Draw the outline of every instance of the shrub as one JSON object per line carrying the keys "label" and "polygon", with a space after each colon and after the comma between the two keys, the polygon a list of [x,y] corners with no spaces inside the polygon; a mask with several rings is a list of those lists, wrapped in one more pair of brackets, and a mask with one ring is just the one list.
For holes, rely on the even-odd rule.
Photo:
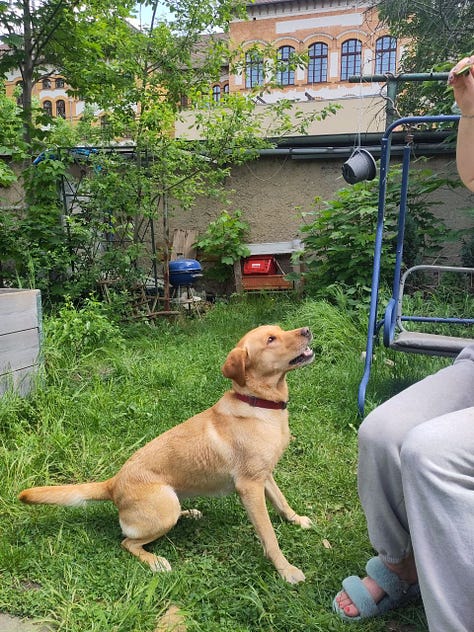
{"label": "shrub", "polygon": [[[301,227],[305,249],[301,257],[306,269],[304,274],[306,290],[313,296],[319,297],[327,295],[327,288],[335,284],[344,285],[353,296],[356,302],[367,297],[371,282],[378,207],[378,179],[368,182],[362,182],[340,190],[333,200],[323,202],[319,197],[315,201],[315,209],[306,215],[310,221]],[[457,182],[434,174],[429,168],[412,169],[408,198],[404,250],[404,265],[408,267],[417,264],[427,257],[437,254],[442,244],[447,241],[448,230],[443,221],[435,216],[429,209],[437,203],[427,196],[443,186],[455,187]],[[384,232],[384,250],[381,265],[381,282],[390,283],[394,269],[401,176],[401,166],[393,166],[390,171],[387,186]]]}
{"label": "shrub", "polygon": [[75,307],[69,298],[59,310],[58,315],[49,317],[45,322],[46,350],[46,360],[50,356],[63,356],[67,359],[76,358],[82,355],[99,351],[106,345],[112,343],[120,348],[125,343],[119,327],[110,317],[107,311],[107,307],[92,297],[85,299],[83,306],[79,308]]}
{"label": "shrub", "polygon": [[219,281],[225,281],[231,276],[234,263],[243,257],[247,257],[250,253],[248,249],[244,244],[245,238],[249,230],[249,225],[246,221],[242,219],[242,212],[238,209],[232,214],[227,211],[223,210],[217,219],[209,223],[208,227],[204,234],[198,237],[195,246],[199,249],[206,255],[212,258],[213,262],[212,266],[208,269],[209,276]]}

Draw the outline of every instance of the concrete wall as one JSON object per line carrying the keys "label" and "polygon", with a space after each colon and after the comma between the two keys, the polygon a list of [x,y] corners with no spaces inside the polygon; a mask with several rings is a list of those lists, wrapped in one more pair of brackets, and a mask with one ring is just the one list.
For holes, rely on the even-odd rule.
{"label": "concrete wall", "polygon": [[[338,189],[349,186],[342,178],[341,169],[344,159],[322,160],[294,160],[289,157],[263,157],[258,160],[233,169],[226,185],[232,201],[232,208],[243,210],[243,216],[251,227],[249,242],[273,242],[293,240],[301,237],[300,228],[304,220],[302,215],[312,210],[315,196],[319,196],[324,200],[330,200]],[[474,196],[462,186],[455,190],[443,189],[436,192],[432,197],[441,203],[432,209],[435,214],[443,217],[450,228],[466,228],[474,225],[474,219],[462,210],[467,207],[474,208]],[[175,213],[171,218],[171,228],[193,229],[201,233],[205,231],[208,224],[218,216],[223,206],[212,199],[200,199],[191,212]],[[432,157],[428,163],[436,173],[456,176],[455,162],[453,157]]]}

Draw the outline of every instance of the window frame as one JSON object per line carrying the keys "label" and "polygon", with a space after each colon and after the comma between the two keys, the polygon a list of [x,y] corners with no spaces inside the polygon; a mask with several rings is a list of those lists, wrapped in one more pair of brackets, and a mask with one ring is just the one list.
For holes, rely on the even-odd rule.
{"label": "window frame", "polygon": [[[375,74],[383,74],[390,73],[394,74],[396,72],[397,52],[397,40],[395,37],[388,35],[384,35],[377,39],[375,45]],[[388,41],[388,46],[383,45]]]}
{"label": "window frame", "polygon": [[278,66],[277,73],[277,83],[281,86],[290,86],[295,85],[295,72],[290,65],[291,58],[295,53],[295,47],[289,45],[280,46],[277,52],[277,62]]}
{"label": "window frame", "polygon": [[356,76],[361,74],[362,60],[362,41],[356,38],[351,38],[344,41],[341,45],[341,56],[340,77],[341,81],[347,81],[350,76]]}
{"label": "window frame", "polygon": [[[322,83],[327,82],[328,67],[329,47],[325,42],[318,41],[311,44],[308,48],[308,56],[309,60],[308,64],[307,81],[309,83]],[[315,49],[319,46],[319,52]]]}
{"label": "window frame", "polygon": [[263,58],[262,54],[256,51],[248,51],[245,55],[245,88],[252,88],[263,85],[264,81],[263,62]]}
{"label": "window frame", "polygon": [[49,99],[45,99],[42,104],[42,108],[45,113],[51,117],[53,117],[53,102]]}
{"label": "window frame", "polygon": [[220,84],[214,84],[212,87],[212,98],[213,102],[218,103],[220,102],[221,98],[221,94],[222,92]]}
{"label": "window frame", "polygon": [[[61,118],[66,119],[66,104],[65,100],[61,99],[58,99],[55,104],[56,116],[57,118]],[[60,111],[63,110],[62,112]]]}

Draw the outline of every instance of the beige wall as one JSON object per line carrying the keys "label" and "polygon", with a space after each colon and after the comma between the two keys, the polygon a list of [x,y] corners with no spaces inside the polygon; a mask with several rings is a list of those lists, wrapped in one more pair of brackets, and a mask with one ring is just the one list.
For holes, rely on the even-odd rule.
{"label": "beige wall", "polygon": [[[251,227],[249,242],[273,242],[293,240],[301,237],[300,228],[304,221],[302,214],[311,210],[315,196],[319,196],[324,200],[330,200],[338,189],[349,186],[343,179],[341,173],[343,159],[331,160],[294,160],[289,157],[265,157],[234,169],[226,184],[233,201],[232,208],[243,210],[243,216]],[[467,207],[474,208],[474,196],[463,187],[453,190],[449,189],[437,191],[432,198],[441,203],[431,210],[444,218],[449,227],[458,228],[466,228],[474,225],[474,219],[461,210]],[[202,198],[192,210],[181,214],[175,213],[170,219],[171,228],[192,229],[202,233],[211,221],[217,217],[223,207],[214,200]],[[430,159],[430,167],[438,173],[456,174],[454,158],[437,157]]]}
{"label": "beige wall", "polygon": [[[386,102],[380,95],[373,96],[349,97],[344,99],[296,102],[293,106],[292,113],[295,121],[297,112],[307,115],[319,112],[329,104],[336,104],[340,107],[335,114],[331,114],[323,121],[315,121],[310,124],[307,133],[309,135],[353,134],[362,133],[383,132],[386,127],[386,119],[385,112]],[[176,125],[176,137],[191,140],[201,139],[200,130],[196,130],[194,125],[195,113],[192,109],[181,113]],[[270,129],[267,136],[271,136],[271,118],[265,118],[265,113],[269,106],[259,105],[256,108],[256,113],[259,117],[263,112],[263,129]]]}

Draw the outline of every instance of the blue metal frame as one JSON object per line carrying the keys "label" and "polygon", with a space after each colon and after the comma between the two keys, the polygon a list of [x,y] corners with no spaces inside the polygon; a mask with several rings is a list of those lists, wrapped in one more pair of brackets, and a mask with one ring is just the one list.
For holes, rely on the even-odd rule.
{"label": "blue metal frame", "polygon": [[403,157],[401,191],[395,268],[394,272],[392,297],[386,309],[384,320],[377,322],[381,262],[387,182],[390,161],[391,135],[396,128],[402,125],[413,125],[421,123],[435,123],[454,122],[459,120],[459,115],[438,115],[436,116],[427,116],[407,117],[396,120],[387,128],[381,140],[381,151],[377,224],[375,238],[374,255],[369,320],[364,372],[359,386],[358,397],[358,409],[362,416],[364,412],[365,397],[370,375],[374,345],[381,327],[383,326],[384,342],[386,347],[393,338],[396,324],[403,250],[403,242],[407,202],[411,146],[408,141],[404,147]]}

